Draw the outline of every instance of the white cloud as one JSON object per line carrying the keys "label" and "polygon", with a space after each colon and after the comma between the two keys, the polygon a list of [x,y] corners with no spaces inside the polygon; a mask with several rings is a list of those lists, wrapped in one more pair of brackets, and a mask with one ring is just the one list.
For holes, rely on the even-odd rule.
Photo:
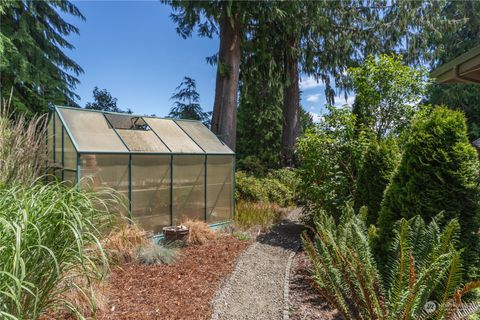
{"label": "white cloud", "polygon": [[350,105],[351,105],[354,103],[355,99],[355,95],[350,95],[352,96],[347,96],[347,99],[345,99],[345,96],[335,96],[334,98],[335,102],[334,105],[335,107],[339,107],[345,105],[345,104]]}
{"label": "white cloud", "polygon": [[323,116],[319,114],[312,112],[308,112],[312,117],[314,123],[318,123],[319,122],[323,119]]}
{"label": "white cloud", "polygon": [[309,77],[303,78],[300,79],[300,83],[299,85],[301,90],[305,90],[318,87],[324,86],[323,82],[319,81],[318,81],[314,78],[310,76]]}
{"label": "white cloud", "polygon": [[320,93],[316,94],[312,94],[307,96],[306,101],[309,102],[316,102],[320,99],[321,95]]}

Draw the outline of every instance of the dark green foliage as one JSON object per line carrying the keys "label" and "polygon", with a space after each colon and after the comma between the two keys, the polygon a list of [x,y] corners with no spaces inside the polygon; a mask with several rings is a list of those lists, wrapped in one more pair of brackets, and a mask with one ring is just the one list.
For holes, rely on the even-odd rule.
{"label": "dark green foliage", "polygon": [[[320,213],[316,220],[313,240],[304,235],[303,240],[305,250],[312,263],[312,280],[316,282],[316,287],[325,300],[339,311],[346,320],[375,319],[383,320],[400,319],[442,319],[446,320],[461,319],[480,310],[479,302],[465,303],[460,300],[464,294],[480,286],[480,282],[472,282],[461,286],[462,270],[462,262],[459,251],[455,246],[458,242],[459,226],[456,220],[449,221],[442,229],[435,220],[426,225],[420,217],[409,220],[402,219],[395,226],[393,243],[387,257],[379,263],[373,257],[373,250],[364,221],[353,213],[352,209],[347,208],[337,224],[332,216],[324,212]],[[436,310],[428,315],[423,309],[425,303],[430,300],[436,301]],[[388,267],[380,264],[389,260]],[[383,275],[379,269],[386,271]]]}
{"label": "dark green foliage", "polygon": [[95,85],[93,92],[94,102],[89,102],[85,105],[85,109],[98,110],[102,111],[111,112],[127,113],[131,114],[133,112],[128,107],[126,112],[117,106],[117,98],[112,97],[112,95],[105,89],[100,89]]}
{"label": "dark green foliage", "polygon": [[[431,39],[434,41],[433,45],[438,51],[438,59],[434,65],[435,67],[448,62],[480,44],[480,38],[479,34],[480,26],[480,2],[476,1],[448,1],[448,5],[445,6],[444,17],[450,21],[456,20],[459,21],[458,26],[454,29],[443,34],[441,40]],[[429,95],[428,102],[435,105],[445,105],[450,108],[464,111],[467,119],[469,138],[473,140],[480,137],[480,86],[476,84],[439,84],[431,87]]]}
{"label": "dark green foliage", "polygon": [[430,92],[429,103],[440,105],[445,105],[452,109],[461,110],[464,112],[467,120],[469,139],[472,141],[480,137],[480,86],[477,84],[437,84],[431,88]]}
{"label": "dark green foliage", "polygon": [[476,272],[474,266],[478,266],[480,254],[479,245],[480,208],[478,183],[479,165],[475,149],[470,144],[467,137],[465,119],[462,112],[449,110],[445,107],[437,107],[433,109],[426,109],[417,116],[413,123],[401,162],[385,192],[378,223],[380,229],[379,248],[380,255],[385,252],[392,238],[392,230],[394,222],[401,218],[409,218],[418,215],[429,221],[442,211],[447,220],[457,218],[460,222],[462,234],[462,243],[466,248],[464,255],[466,266],[470,268],[469,276],[473,277]]}
{"label": "dark green foliage", "polygon": [[208,127],[210,123],[211,112],[203,112],[203,110],[199,103],[200,97],[196,89],[196,84],[195,80],[189,77],[184,77],[184,79],[179,86],[175,90],[177,91],[172,95],[171,100],[175,100],[174,105],[170,110],[169,117],[180,119],[187,119],[201,121]]}
{"label": "dark green foliage", "polygon": [[380,209],[380,205],[383,197],[384,191],[390,180],[393,172],[397,165],[400,159],[400,150],[396,142],[392,137],[379,142],[372,140],[368,146],[363,156],[362,162],[360,166],[356,183],[355,206],[355,211],[359,211],[362,206],[368,207],[368,213],[366,221],[367,225],[376,223]]}
{"label": "dark green foliage", "polygon": [[237,161],[237,167],[239,170],[244,171],[252,175],[259,177],[261,177],[265,176],[268,170],[260,160],[255,156],[245,156],[247,157],[242,158]]}
{"label": "dark green foliage", "polygon": [[78,34],[78,28],[63,19],[61,14],[67,14],[81,19],[85,19],[76,6],[68,1],[3,1],[0,5],[0,56],[1,92],[2,96],[8,96],[13,87],[13,109],[18,110],[36,112],[46,112],[49,103],[64,105],[77,106],[76,101],[79,97],[73,91],[78,82],[77,76],[83,72],[82,68],[65,54],[64,49],[71,50],[74,46],[66,39],[73,34]]}

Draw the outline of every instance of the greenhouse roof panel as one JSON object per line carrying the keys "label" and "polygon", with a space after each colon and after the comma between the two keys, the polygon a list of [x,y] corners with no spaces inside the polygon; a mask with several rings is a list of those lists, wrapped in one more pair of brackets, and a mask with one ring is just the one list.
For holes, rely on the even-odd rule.
{"label": "greenhouse roof panel", "polygon": [[207,153],[233,153],[233,151],[227,146],[212,132],[204,125],[201,122],[184,120],[174,120],[188,135],[190,137]]}
{"label": "greenhouse roof panel", "polygon": [[181,153],[205,153],[176,123],[176,122],[170,119],[150,118],[144,118],[146,122],[156,133],[169,148],[172,152]]}
{"label": "greenhouse roof panel", "polygon": [[128,153],[127,149],[113,128],[109,126],[103,114],[99,112],[80,110],[82,109],[76,110],[72,108],[57,108],[57,109],[62,120],[77,148],[78,152],[123,152]]}
{"label": "greenhouse roof panel", "polygon": [[115,113],[66,107],[56,107],[55,109],[61,120],[77,151],[81,153],[152,153],[167,154],[171,153],[180,154],[235,154],[211,132],[208,128],[198,121],[165,119],[159,118],[120,113]]}

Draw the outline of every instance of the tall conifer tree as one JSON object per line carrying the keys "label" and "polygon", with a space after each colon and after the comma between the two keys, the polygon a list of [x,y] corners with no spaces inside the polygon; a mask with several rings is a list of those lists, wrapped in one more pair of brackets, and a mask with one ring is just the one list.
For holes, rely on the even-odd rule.
{"label": "tall conifer tree", "polygon": [[19,1],[5,1],[0,4],[0,49],[1,95],[7,96],[13,88],[13,107],[17,110],[36,112],[42,112],[46,110],[49,103],[77,106],[75,100],[79,98],[74,92],[75,87],[79,81],[77,76],[84,71],[77,63],[67,56],[64,51],[73,49],[73,45],[66,39],[70,34],[79,34],[78,28],[64,20],[60,12],[85,20],[84,16],[75,5],[68,1]]}

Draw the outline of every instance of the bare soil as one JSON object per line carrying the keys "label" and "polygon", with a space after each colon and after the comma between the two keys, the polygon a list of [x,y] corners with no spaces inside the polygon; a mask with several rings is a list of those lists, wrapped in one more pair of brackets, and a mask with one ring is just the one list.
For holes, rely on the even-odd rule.
{"label": "bare soil", "polygon": [[341,320],[343,319],[335,309],[331,308],[315,289],[309,274],[310,262],[304,251],[297,253],[294,259],[290,276],[289,305],[289,320],[316,320],[320,319],[325,320]]}
{"label": "bare soil", "polygon": [[229,235],[203,245],[190,246],[181,250],[180,256],[174,264],[149,266],[132,263],[122,265],[113,269],[107,287],[107,294],[109,311],[105,314],[98,318],[104,320],[139,319],[209,319],[211,315],[211,302],[223,279],[233,271],[236,258],[251,242],[237,240]]}

